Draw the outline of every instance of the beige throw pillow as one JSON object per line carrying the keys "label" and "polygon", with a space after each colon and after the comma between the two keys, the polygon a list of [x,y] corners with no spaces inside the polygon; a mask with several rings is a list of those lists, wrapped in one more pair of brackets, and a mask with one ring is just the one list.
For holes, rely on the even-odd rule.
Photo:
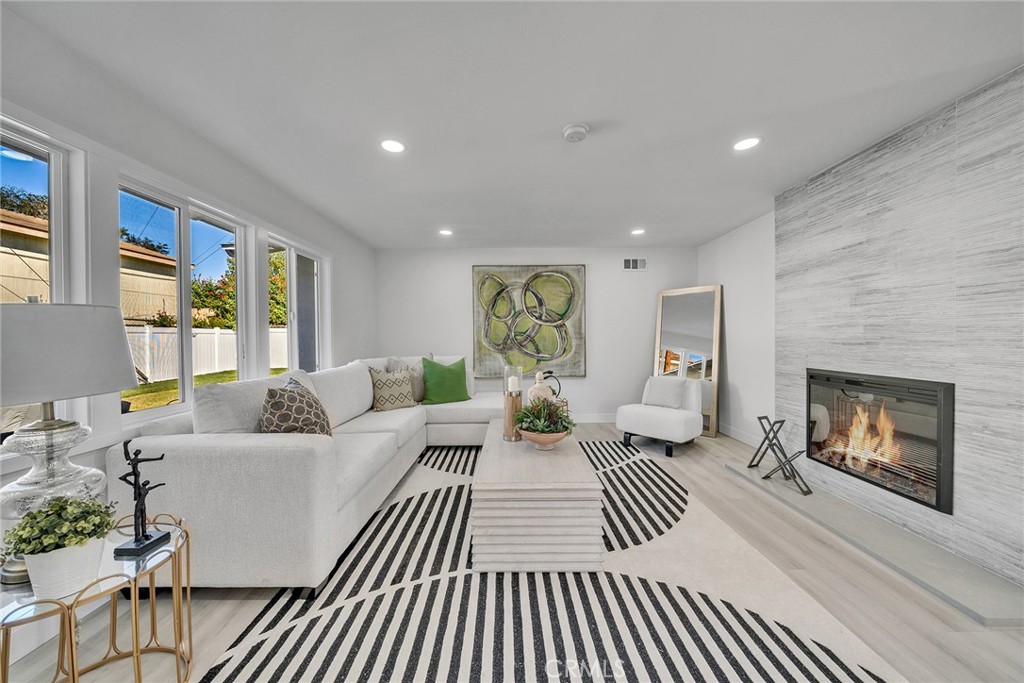
{"label": "beige throw pillow", "polygon": [[377,412],[415,406],[416,402],[413,397],[412,383],[410,373],[406,371],[390,372],[384,372],[371,367],[370,372],[373,388],[373,410]]}

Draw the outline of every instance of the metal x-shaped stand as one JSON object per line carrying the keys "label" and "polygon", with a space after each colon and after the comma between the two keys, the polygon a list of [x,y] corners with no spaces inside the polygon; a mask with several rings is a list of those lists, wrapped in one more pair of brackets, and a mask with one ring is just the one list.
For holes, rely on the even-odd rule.
{"label": "metal x-shaped stand", "polygon": [[778,420],[772,421],[768,416],[758,416],[758,420],[764,435],[747,468],[757,468],[765,456],[771,451],[778,465],[761,478],[768,479],[781,470],[785,480],[792,480],[803,495],[810,495],[812,491],[792,462],[806,451],[801,450],[791,456],[787,454],[780,438],[781,429],[786,420]]}

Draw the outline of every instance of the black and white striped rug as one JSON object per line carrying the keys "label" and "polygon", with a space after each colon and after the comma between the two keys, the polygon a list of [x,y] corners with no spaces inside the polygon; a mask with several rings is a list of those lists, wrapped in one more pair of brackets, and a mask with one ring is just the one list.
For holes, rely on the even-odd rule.
{"label": "black and white striped rug", "polygon": [[214,667],[202,681],[511,681],[581,680],[666,681],[881,681],[868,670],[845,663],[826,646],[810,638],[802,638],[788,627],[726,601],[647,579],[609,573],[460,573],[390,588],[296,618],[277,621],[269,632],[238,647],[235,655]]}
{"label": "black and white striped rug", "polygon": [[436,470],[453,474],[462,474],[472,477],[475,472],[476,459],[480,450],[480,446],[432,446],[425,449],[418,459],[418,463]]}
{"label": "black and white striped rug", "polygon": [[[296,600],[288,590],[280,590],[202,679],[202,683],[274,681],[592,681],[817,681],[867,683],[883,679],[859,666],[844,661],[826,645],[768,617],[706,593],[622,573],[473,573],[469,561],[469,486],[478,448],[427,449],[419,463],[451,475],[451,485],[401,498],[378,511],[338,563],[321,595],[311,601]],[[649,457],[611,442],[589,442],[583,448],[606,488],[606,528],[610,550],[625,551],[670,530],[686,510],[687,490]]]}
{"label": "black and white striped rug", "polygon": [[583,441],[580,445],[604,487],[605,544],[608,551],[622,550],[644,543],[664,534],[681,520],[687,503],[688,491],[654,461],[635,446],[628,446],[616,441]]}

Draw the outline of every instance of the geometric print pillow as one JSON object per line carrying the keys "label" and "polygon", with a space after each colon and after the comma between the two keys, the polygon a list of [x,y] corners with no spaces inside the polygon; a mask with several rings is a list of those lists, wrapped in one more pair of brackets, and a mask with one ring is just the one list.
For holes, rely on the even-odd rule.
{"label": "geometric print pillow", "polygon": [[371,367],[370,371],[373,388],[373,410],[377,412],[415,406],[416,404],[413,394],[411,375],[408,371],[384,372]]}
{"label": "geometric print pillow", "polygon": [[292,377],[283,388],[269,388],[261,410],[259,424],[262,433],[290,433],[332,435],[326,412],[319,398],[303,385]]}
{"label": "geometric print pillow", "polygon": [[394,373],[402,371],[407,371],[410,375],[413,397],[414,401],[419,402],[423,400],[424,390],[423,369],[421,360],[417,360],[410,364],[397,357],[389,357],[387,361],[386,371],[390,373]]}

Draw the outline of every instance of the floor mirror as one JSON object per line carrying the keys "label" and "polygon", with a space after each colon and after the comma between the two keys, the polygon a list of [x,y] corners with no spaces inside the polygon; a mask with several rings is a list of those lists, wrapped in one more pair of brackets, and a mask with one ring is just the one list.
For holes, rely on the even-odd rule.
{"label": "floor mirror", "polygon": [[654,374],[685,377],[700,382],[705,436],[716,436],[718,429],[718,380],[719,374],[722,285],[708,285],[679,289],[662,290],[658,293]]}

